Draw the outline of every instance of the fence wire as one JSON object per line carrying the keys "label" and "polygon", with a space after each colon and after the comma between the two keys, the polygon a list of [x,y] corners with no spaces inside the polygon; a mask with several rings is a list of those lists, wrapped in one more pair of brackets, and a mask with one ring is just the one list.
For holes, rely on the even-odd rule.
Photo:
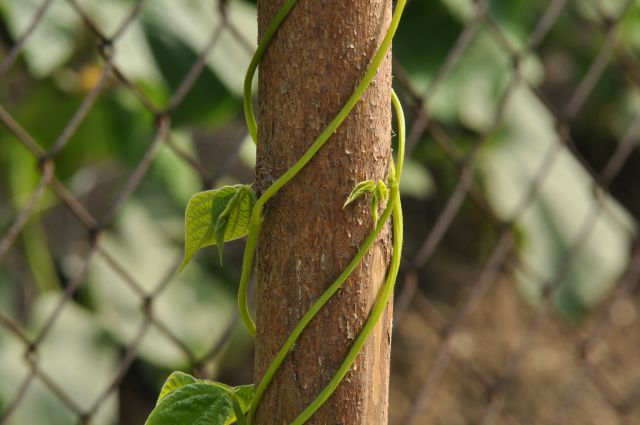
{"label": "fence wire", "polygon": [[[519,46],[492,13],[489,0],[476,0],[462,30],[425,88],[417,86],[399,58],[394,59],[395,82],[408,114],[408,146],[410,155],[427,139],[455,172],[455,184],[438,203],[430,203],[423,235],[407,223],[414,240],[407,248],[396,292],[390,421],[395,424],[443,423],[557,423],[640,424],[640,348],[633,346],[633,335],[640,334],[637,312],[640,307],[640,246],[636,230],[639,217],[621,221],[606,201],[612,184],[639,149],[640,114],[627,120],[625,133],[600,169],[595,169],[580,153],[573,126],[605,73],[619,73],[629,92],[640,92],[640,64],[636,52],[620,38],[620,24],[629,13],[638,13],[638,3],[627,0],[614,16],[596,0],[598,43],[585,74],[559,107],[538,84],[530,81],[523,71],[528,58],[536,53],[560,19],[575,19],[575,3],[568,0],[549,0],[523,43]],[[122,264],[103,240],[126,204],[134,197],[164,145],[198,176],[203,187],[210,187],[227,174],[239,155],[239,148],[229,149],[219,167],[212,170],[198,155],[182,148],[173,138],[171,116],[196,84],[224,33],[236,39],[250,55],[253,45],[228,18],[228,1],[212,2],[221,23],[215,26],[197,57],[169,99],[161,104],[113,61],[123,35],[153,2],[135,0],[114,31],[108,34],[76,0],[57,0],[78,17],[92,35],[101,70],[76,110],[53,141],[36,140],[29,128],[37,123],[18,122],[7,105],[0,105],[0,121],[11,136],[1,140],[24,146],[37,162],[40,178],[22,207],[13,211],[0,240],[0,268],[4,266],[46,193],[50,191],[84,229],[87,245],[73,275],[67,277],[63,291],[36,333],[27,330],[22,320],[0,309],[0,328],[21,344],[27,375],[13,384],[12,397],[0,405],[0,424],[9,424],[37,381],[83,424],[92,424],[109,398],[122,392],[122,386],[138,358],[141,344],[150,332],[156,331],[170,341],[182,357],[184,370],[203,376],[211,373],[207,365],[219,358],[232,339],[238,316],[230,314],[218,338],[203,354],[196,354],[156,309],[157,299],[172,285],[181,256],[171,259],[162,279],[150,286],[139,281],[135,271]],[[69,393],[66,383],[56,381],[42,365],[41,346],[86,283],[90,269],[99,257],[128,288],[144,317],[121,350],[116,367],[91,404],[82,403]],[[86,206],[87,194],[79,194],[55,175],[60,157],[107,87],[125,90],[150,113],[151,138],[139,141],[147,146],[114,198],[98,214]],[[509,217],[496,214],[479,174],[479,160],[503,125],[515,93],[525,87],[551,116],[557,141],[549,146],[532,178],[522,184],[527,188]],[[521,220],[531,211],[562,153],[568,152],[593,182],[590,213],[578,218],[578,233],[566,246],[551,277],[519,255]],[[460,146],[450,124],[431,114],[434,98],[482,32],[510,62],[508,79],[497,95],[496,109],[487,128],[474,136],[469,146]],[[606,297],[580,323],[570,323],[555,310],[554,300],[579,253],[603,215],[610,218],[631,243],[628,265]],[[440,277],[431,267],[434,259],[452,249],[444,242],[456,226],[465,226],[462,210],[473,210],[481,225],[492,229],[492,246],[485,247],[484,264],[471,269],[453,299],[433,301],[428,286]],[[9,44],[0,63],[0,87],[7,90],[26,45],[50,10],[54,0],[42,1],[21,34]],[[557,381],[538,382],[530,367],[542,340],[546,348],[552,339],[555,349],[569,356],[572,367],[558,371]],[[492,314],[510,304],[521,322],[516,333],[507,340],[493,339],[503,324]],[[520,275],[539,284],[541,295],[537,305],[527,304],[514,288],[513,280]],[[627,345],[615,317],[620,308],[632,315]],[[494,349],[495,361],[487,362],[463,349],[472,345]],[[247,133],[243,130],[210,143],[230,143],[239,147]],[[602,407],[588,422],[584,415],[585,403]],[[418,37],[438,37],[427,29]],[[553,387],[553,402],[543,391]]]}

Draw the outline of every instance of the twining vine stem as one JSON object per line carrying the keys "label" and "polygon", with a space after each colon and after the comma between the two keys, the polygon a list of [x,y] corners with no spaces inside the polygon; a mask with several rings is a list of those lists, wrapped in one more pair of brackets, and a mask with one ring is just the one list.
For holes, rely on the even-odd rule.
{"label": "twining vine stem", "polygon": [[[252,215],[249,234],[245,248],[238,300],[238,304],[242,318],[249,331],[255,336],[256,328],[247,305],[247,289],[251,274],[256,243],[263,217],[263,209],[268,200],[272,197],[286,184],[293,179],[314,156],[334,133],[355,106],[375,76],[389,48],[398,26],[405,5],[407,0],[399,0],[387,32],[369,67],[353,93],[342,108],[298,161],[270,186],[263,193],[256,202]],[[280,25],[295,4],[298,0],[286,0],[283,5],[269,25],[251,61],[245,78],[244,89],[244,108],[247,125],[254,143],[258,144],[257,133],[257,125],[252,105],[252,82],[258,64],[266,52],[268,46]]]}
{"label": "twining vine stem", "polygon": [[[304,424],[335,390],[355,360],[359,352],[376,325],[386,306],[393,290],[400,262],[403,232],[403,224],[399,190],[404,154],[405,125],[403,112],[396,94],[392,91],[392,100],[398,123],[398,163],[396,168],[391,161],[391,170],[388,181],[390,193],[385,209],[373,230],[367,237],[355,256],[340,275],[325,291],[306,313],[291,333],[268,367],[256,391],[248,413],[247,422],[251,424],[258,406],[270,382],[299,337],[308,324],[336,292],[361,261],[391,215],[393,219],[393,252],[389,271],[384,285],[379,293],[369,317],[342,364],[329,383],[309,406],[293,421],[291,425]],[[238,304],[241,316],[249,332],[255,335],[256,327],[249,310],[247,300],[247,290],[252,270],[256,244],[263,218],[263,207],[283,186],[293,179],[324,145],[350,113],[374,78],[389,49],[407,0],[399,0],[391,20],[388,30],[363,77],[350,97],[342,108],[298,161],[270,186],[264,192],[257,200],[252,213],[249,232],[245,247],[243,263],[238,295]],[[252,104],[252,81],[258,66],[276,32],[298,0],[286,0],[269,25],[261,40],[248,68],[244,84],[244,108],[247,125],[254,143],[258,144],[257,125]]]}

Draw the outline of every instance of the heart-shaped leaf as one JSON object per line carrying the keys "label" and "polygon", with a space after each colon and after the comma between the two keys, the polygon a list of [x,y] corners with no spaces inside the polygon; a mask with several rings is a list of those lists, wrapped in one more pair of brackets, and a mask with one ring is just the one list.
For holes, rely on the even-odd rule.
{"label": "heart-shaped leaf", "polygon": [[198,381],[197,379],[189,375],[182,372],[176,371],[171,374],[166,380],[161,389],[156,405],[160,404],[163,399],[172,392],[190,384],[197,383]]}
{"label": "heart-shaped leaf", "polygon": [[225,425],[232,414],[232,404],[228,391],[221,387],[205,383],[198,382],[186,385],[170,392],[161,400],[151,413],[144,425],[186,425],[190,424],[207,425]]}
{"label": "heart-shaped leaf", "polygon": [[251,215],[255,201],[255,195],[249,186],[243,185],[239,185],[235,193],[228,202],[225,208],[218,217],[215,224],[214,233],[215,242],[218,246],[221,264],[222,262],[224,241],[233,240],[246,235],[248,231]]}
{"label": "heart-shaped leaf", "polygon": [[[176,371],[171,374],[164,383],[157,401],[156,408],[161,404],[171,395],[185,387],[195,384],[202,384],[214,387],[222,393],[228,399],[232,406],[235,398],[237,405],[237,410],[243,414],[247,412],[254,397],[254,384],[235,387],[230,387],[224,384],[213,381],[197,379],[183,372]],[[238,420],[235,412],[231,410],[228,417],[224,423],[226,425],[230,425]],[[146,425],[152,425],[149,421]],[[211,422],[204,422],[208,424]]]}
{"label": "heart-shaped leaf", "polygon": [[255,201],[255,196],[250,186],[246,185],[234,185],[195,194],[189,201],[185,215],[185,255],[180,270],[185,267],[200,248],[211,245],[218,244],[220,249],[220,254],[222,257],[222,246],[224,242],[240,238],[248,233],[251,214]]}

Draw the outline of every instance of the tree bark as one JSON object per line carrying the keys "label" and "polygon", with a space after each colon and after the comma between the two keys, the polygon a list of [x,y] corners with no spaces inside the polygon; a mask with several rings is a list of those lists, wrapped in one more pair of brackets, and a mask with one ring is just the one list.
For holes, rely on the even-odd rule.
{"label": "tree bark", "polygon": [[[372,84],[344,123],[302,172],[268,203],[257,250],[257,327],[255,376],[258,383],[272,359],[301,317],[351,260],[373,226],[368,199],[363,199],[343,210],[345,199],[357,183],[369,179],[386,180],[390,159],[391,115],[391,60],[388,54]],[[362,77],[387,29],[391,16],[392,0],[300,0],[280,28],[260,65],[259,82],[259,134],[257,172],[257,188],[262,191],[289,168],[304,152],[344,104]],[[335,373],[365,322],[386,274],[391,252],[390,230],[388,225],[361,264],[305,331],[274,379],[257,411],[256,425],[284,425],[292,421],[321,391]],[[338,389],[308,423],[313,424],[378,425],[387,423],[389,365],[391,333],[391,310],[390,306]],[[258,0],[259,32],[263,33],[284,0]]]}

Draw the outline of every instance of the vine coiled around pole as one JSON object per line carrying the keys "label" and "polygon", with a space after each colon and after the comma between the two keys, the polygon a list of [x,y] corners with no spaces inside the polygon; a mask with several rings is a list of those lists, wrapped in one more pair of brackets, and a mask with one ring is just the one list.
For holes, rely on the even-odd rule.
{"label": "vine coiled around pole", "polygon": [[[302,425],[315,413],[337,388],[378,322],[392,294],[400,263],[403,235],[403,222],[399,188],[403,165],[405,142],[405,126],[403,112],[396,93],[392,91],[392,102],[398,123],[398,143],[397,166],[391,161],[388,183],[389,195],[384,211],[354,257],[340,275],[310,308],[293,330],[268,367],[256,390],[246,418],[246,424],[252,424],[257,409],[272,379],[301,334],[309,323],[338,290],[362,260],[377,238],[387,221],[392,217],[393,231],[393,247],[391,261],[386,279],[378,294],[368,318],[343,362],[330,381],[315,399],[294,420],[290,425]],[[238,295],[238,305],[242,319],[250,333],[255,336],[256,325],[249,311],[247,300],[247,290],[252,271],[256,245],[262,222],[264,206],[278,191],[295,177],[331,137],[358,102],[374,78],[389,49],[407,0],[398,0],[388,29],[365,74],[346,103],[298,161],[270,186],[258,198],[252,211],[245,249]],[[286,0],[268,26],[249,65],[244,84],[244,111],[249,132],[254,142],[258,143],[257,125],[252,104],[252,83],[256,70],[272,39],[298,0]]]}

